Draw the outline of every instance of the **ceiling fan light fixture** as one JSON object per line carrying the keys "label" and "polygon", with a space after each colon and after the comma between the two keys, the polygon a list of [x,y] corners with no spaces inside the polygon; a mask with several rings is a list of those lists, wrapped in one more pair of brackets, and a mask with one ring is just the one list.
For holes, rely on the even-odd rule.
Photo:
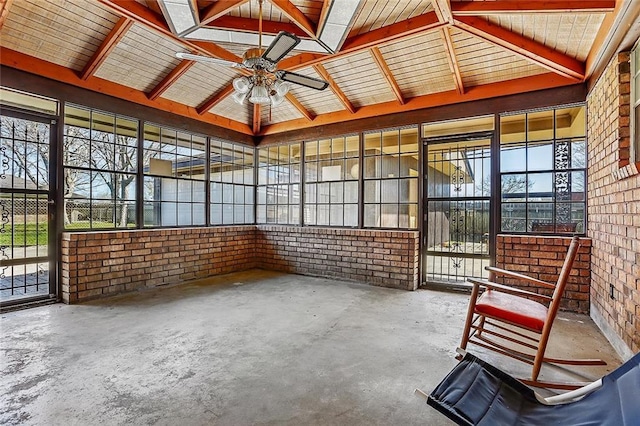
{"label": "ceiling fan light fixture", "polygon": [[237,91],[232,95],[232,99],[237,103],[241,105],[245,103],[245,101],[249,95],[249,91],[243,92],[245,93],[237,92]]}
{"label": "ceiling fan light fixture", "polygon": [[284,96],[277,93],[277,91],[273,90],[275,91],[272,91],[269,97],[270,98],[270,102],[272,106],[277,106],[281,104],[284,99]]}
{"label": "ceiling fan light fixture", "polygon": [[274,89],[280,97],[283,97],[289,92],[290,88],[290,84],[286,82],[280,80],[276,80],[273,86]]}
{"label": "ceiling fan light fixture", "polygon": [[259,104],[261,105],[270,103],[270,99],[269,94],[267,88],[263,85],[254,85],[251,91],[251,94],[249,98],[249,101],[255,104]]}
{"label": "ceiling fan light fixture", "polygon": [[237,92],[243,94],[249,92],[251,84],[250,80],[246,77],[242,76],[244,77],[239,77],[233,80],[233,86],[236,91]]}

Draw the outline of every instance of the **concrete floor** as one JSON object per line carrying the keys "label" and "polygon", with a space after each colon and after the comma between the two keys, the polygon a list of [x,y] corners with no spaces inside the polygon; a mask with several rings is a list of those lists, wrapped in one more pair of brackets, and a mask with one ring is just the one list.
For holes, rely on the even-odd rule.
{"label": "concrete floor", "polygon": [[[456,363],[454,357],[466,311],[468,295],[424,290],[408,292],[332,280],[262,271],[248,271],[190,284],[147,291],[81,305],[69,306],[58,304],[1,314],[1,343],[0,424],[67,425],[351,425],[450,425],[448,420],[412,395],[415,387],[430,391]],[[594,379],[616,367],[620,361],[588,317],[562,313],[551,347],[558,352],[574,352],[607,359],[609,367],[583,367]],[[517,369],[500,356],[475,350],[497,365]],[[549,377],[557,374],[543,369]]]}

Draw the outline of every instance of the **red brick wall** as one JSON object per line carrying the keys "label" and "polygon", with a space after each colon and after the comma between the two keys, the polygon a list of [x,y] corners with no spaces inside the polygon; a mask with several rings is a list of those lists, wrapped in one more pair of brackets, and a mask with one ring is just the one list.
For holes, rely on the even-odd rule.
{"label": "red brick wall", "polygon": [[[496,246],[496,266],[505,269],[522,273],[535,278],[555,284],[560,273],[571,239],[567,237],[498,235]],[[585,313],[589,312],[590,257],[591,249],[591,240],[583,237],[562,301],[561,308],[571,311]],[[552,291],[530,284],[516,286],[524,289],[541,294],[551,295]],[[496,280],[501,283],[516,284],[517,280],[500,277]]]}
{"label": "red brick wall", "polygon": [[157,230],[108,231],[102,232],[62,233],[62,297],[67,304],[135,290],[146,287],[154,287],[254,268],[255,226],[239,226],[234,227],[188,228]]}
{"label": "red brick wall", "polygon": [[[587,100],[588,110],[588,149],[589,159],[588,182],[588,234],[592,239],[592,276],[591,295],[592,309],[628,348],[627,354],[640,351],[640,179],[637,164],[629,161],[630,134],[629,129],[630,72],[627,53],[621,53],[615,57],[589,93]],[[613,298],[609,295],[613,290]]]}
{"label": "red brick wall", "polygon": [[368,283],[374,285],[410,290],[415,290],[418,286],[419,237],[417,231],[396,231],[362,230],[262,225],[257,227],[257,263],[262,268],[306,275],[334,277]]}

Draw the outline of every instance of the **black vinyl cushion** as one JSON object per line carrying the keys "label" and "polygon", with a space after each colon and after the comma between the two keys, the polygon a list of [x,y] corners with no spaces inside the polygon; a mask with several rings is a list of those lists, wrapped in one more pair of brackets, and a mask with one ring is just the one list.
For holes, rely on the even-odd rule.
{"label": "black vinyl cushion", "polygon": [[460,425],[546,425],[581,426],[640,426],[640,352],[613,372],[603,378],[603,385],[580,400],[562,405],[549,406],[538,402],[532,390],[511,376],[471,354],[467,353],[463,359],[443,380],[428,397],[427,403]]}

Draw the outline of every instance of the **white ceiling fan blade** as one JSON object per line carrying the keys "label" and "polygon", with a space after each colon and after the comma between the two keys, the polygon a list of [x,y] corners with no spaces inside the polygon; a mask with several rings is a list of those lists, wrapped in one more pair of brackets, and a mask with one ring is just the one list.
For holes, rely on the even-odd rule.
{"label": "white ceiling fan blade", "polygon": [[262,58],[275,64],[283,58],[300,43],[301,39],[295,35],[287,32],[281,31],[276,37],[267,49],[262,56]]}
{"label": "white ceiling fan blade", "polygon": [[206,63],[211,63],[226,66],[238,68],[242,68],[244,66],[239,63],[218,58],[209,57],[187,53],[179,52],[174,55],[178,58]]}
{"label": "white ceiling fan blade", "polygon": [[323,80],[314,78],[299,74],[286,71],[277,71],[277,77],[281,80],[297,84],[317,90],[323,90],[328,87],[329,83]]}

